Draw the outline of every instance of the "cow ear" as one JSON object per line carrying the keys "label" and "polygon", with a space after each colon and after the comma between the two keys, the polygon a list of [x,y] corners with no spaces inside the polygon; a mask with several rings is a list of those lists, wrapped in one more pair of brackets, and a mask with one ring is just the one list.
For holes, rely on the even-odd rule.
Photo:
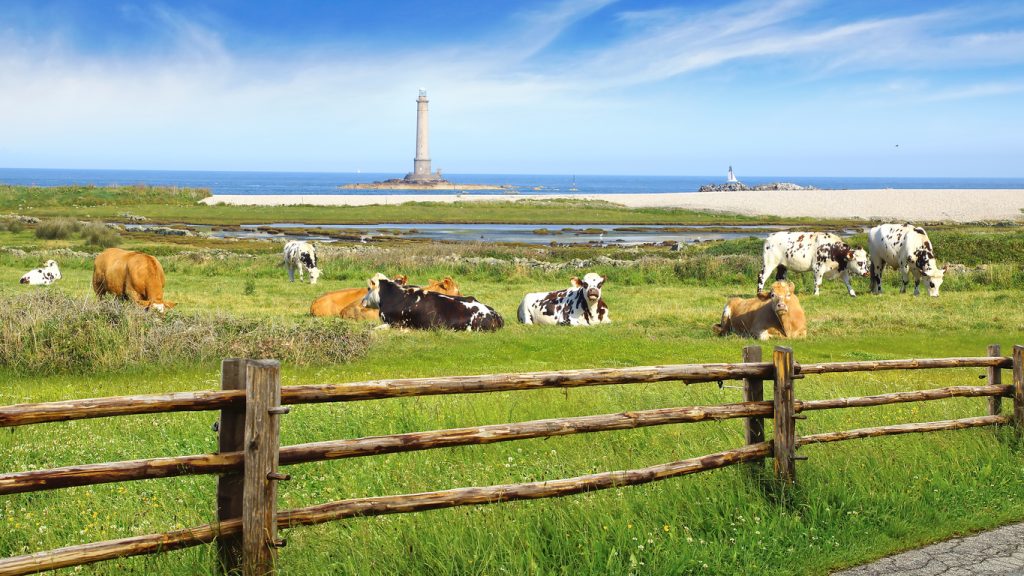
{"label": "cow ear", "polygon": [[377,282],[376,278],[372,278],[368,279],[367,284],[369,288],[371,291],[375,289],[376,289]]}
{"label": "cow ear", "polygon": [[175,307],[176,306],[176,302],[170,301],[165,301],[164,303],[165,309],[171,309]]}
{"label": "cow ear", "polygon": [[758,292],[756,297],[760,300],[767,300],[771,299],[774,295],[774,293],[770,291],[768,292]]}
{"label": "cow ear", "polygon": [[571,278],[570,282],[573,287],[580,287],[582,284],[581,280],[577,277],[572,277],[574,278]]}
{"label": "cow ear", "polygon": [[450,277],[445,277],[441,284],[447,289],[449,290],[453,287],[454,283],[453,279]]}

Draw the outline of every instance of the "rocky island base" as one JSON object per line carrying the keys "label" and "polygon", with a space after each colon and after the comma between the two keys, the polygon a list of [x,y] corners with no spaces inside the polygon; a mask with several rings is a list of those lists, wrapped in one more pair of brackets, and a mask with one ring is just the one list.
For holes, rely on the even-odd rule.
{"label": "rocky island base", "polygon": [[339,189],[374,190],[432,190],[455,191],[491,190],[507,190],[511,193],[515,192],[514,186],[508,185],[470,184],[459,184],[444,180],[416,181],[395,178],[383,181],[368,183],[359,183],[340,185]]}

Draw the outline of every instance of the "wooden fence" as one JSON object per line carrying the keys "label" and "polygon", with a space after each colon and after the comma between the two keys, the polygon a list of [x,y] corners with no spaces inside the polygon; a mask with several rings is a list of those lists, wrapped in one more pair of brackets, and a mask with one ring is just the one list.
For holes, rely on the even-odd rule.
{"label": "wooden fence", "polygon": [[[784,486],[796,481],[797,450],[800,446],[877,436],[1011,424],[1024,432],[1024,346],[1014,346],[1012,357],[1002,356],[998,345],[992,345],[987,356],[975,357],[797,364],[790,348],[775,347],[771,362],[762,362],[760,346],[744,348],[743,363],[685,365],[369,381],[334,385],[280,386],[280,364],[271,360],[226,359],[222,366],[222,390],[214,391],[101,398],[0,407],[0,427],[136,414],[220,409],[219,453],[146,459],[0,474],[0,495],[182,475],[219,474],[217,490],[217,522],[187,529],[73,546],[0,560],[0,576],[25,574],[122,557],[163,552],[216,541],[222,570],[252,575],[274,573],[277,548],[284,545],[276,530],[349,518],[561,496],[628,485],[636,485],[772,457],[775,475]],[[533,438],[744,417],[746,445],[736,449],[637,469],[597,473],[564,479],[482,487],[458,488],[424,493],[348,499],[295,509],[276,509],[276,483],[290,478],[277,470],[280,465]],[[279,419],[295,404],[356,401],[400,397],[674,381],[689,383],[743,380],[743,403],[668,408],[338,440],[279,447]],[[890,393],[873,396],[803,401],[794,398],[794,381],[812,374],[950,368],[987,368],[987,384]],[[936,400],[957,397],[988,397],[988,415],[944,421],[892,425],[798,436],[794,425],[810,411]],[[763,400],[763,380],[774,380],[773,401]],[[1013,416],[1001,414],[1001,398],[1013,398]],[[1002,385],[1001,369],[1013,368],[1013,386]],[[764,419],[773,419],[772,439],[765,439]]]}

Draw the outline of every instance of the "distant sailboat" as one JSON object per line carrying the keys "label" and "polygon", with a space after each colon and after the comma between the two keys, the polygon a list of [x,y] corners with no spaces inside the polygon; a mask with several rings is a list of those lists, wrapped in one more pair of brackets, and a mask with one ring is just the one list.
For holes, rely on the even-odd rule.
{"label": "distant sailboat", "polygon": [[574,174],[572,178],[572,183],[569,189],[570,192],[574,192],[578,191],[578,189],[576,183],[576,178]]}
{"label": "distant sailboat", "polygon": [[729,166],[727,177],[727,183],[737,183],[739,182],[735,176],[732,166]]}

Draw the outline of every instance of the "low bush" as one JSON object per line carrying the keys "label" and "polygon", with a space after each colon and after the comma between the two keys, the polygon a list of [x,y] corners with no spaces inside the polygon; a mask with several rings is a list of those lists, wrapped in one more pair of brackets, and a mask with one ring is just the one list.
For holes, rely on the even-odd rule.
{"label": "low bush", "polygon": [[96,246],[104,249],[117,246],[121,243],[121,236],[117,231],[99,222],[84,225],[81,230],[81,238],[90,246]]}
{"label": "low bush", "polygon": [[147,366],[166,366],[217,361],[225,357],[275,358],[287,363],[302,365],[341,363],[362,355],[368,346],[364,328],[345,321],[304,317],[272,320],[224,315],[191,315],[168,313],[165,317],[144,311],[133,303],[110,299],[100,300],[90,297],[76,298],[55,289],[20,293],[0,299],[0,366],[21,372],[34,374],[81,373]]}
{"label": "low bush", "polygon": [[35,234],[36,238],[53,240],[56,239],[67,239],[81,230],[82,226],[76,219],[64,217],[60,217],[44,221],[39,223],[36,228]]}

